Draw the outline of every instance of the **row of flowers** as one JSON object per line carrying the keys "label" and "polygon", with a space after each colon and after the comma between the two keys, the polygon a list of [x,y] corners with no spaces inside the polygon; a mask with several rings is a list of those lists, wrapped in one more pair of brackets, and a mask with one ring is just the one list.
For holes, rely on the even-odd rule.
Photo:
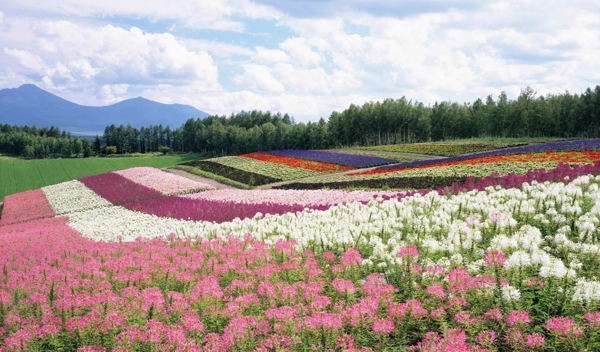
{"label": "row of flowers", "polygon": [[235,168],[243,171],[261,174],[270,177],[281,180],[291,180],[308,177],[321,175],[322,173],[316,171],[294,167],[288,166],[281,164],[258,160],[257,159],[235,156],[228,156],[226,157],[212,158],[210,161]]}
{"label": "row of flowers", "polygon": [[302,150],[290,149],[288,150],[274,150],[263,152],[264,153],[298,159],[302,159],[336,164],[359,168],[374,166],[384,164],[394,163],[397,160],[376,156],[345,153],[332,151],[316,150]]}
{"label": "row of flowers", "polygon": [[498,155],[479,157],[461,160],[448,160],[444,159],[434,163],[423,165],[408,167],[377,169],[351,173],[347,176],[357,176],[377,174],[418,169],[430,168],[434,167],[437,168],[449,166],[476,165],[498,163],[588,163],[592,163],[600,159],[600,151],[587,151],[556,152],[529,153],[523,154],[514,154]]}
{"label": "row of flowers", "polygon": [[285,156],[275,155],[263,153],[250,153],[248,154],[243,154],[238,156],[241,157],[272,163],[284,165],[297,168],[315,171],[321,173],[336,172],[347,171],[355,169],[354,167],[335,164],[326,162],[302,159]]}
{"label": "row of flowers", "polygon": [[[282,181],[282,179],[269,176],[260,173],[241,170],[241,169],[213,161],[211,161],[216,159],[209,160],[205,160],[188,162],[182,164],[183,166],[196,168],[205,172],[211,173],[241,183],[245,185],[258,186]],[[302,170],[300,171],[313,172],[306,170]]]}
{"label": "row of flowers", "polygon": [[207,190],[216,190],[215,186],[209,184],[196,181],[183,177],[166,172],[160,170],[152,167],[136,167],[114,172],[132,181],[155,190],[164,195],[187,194],[199,192]]}
{"label": "row of flowers", "polygon": [[118,206],[96,207],[69,214],[69,229],[65,216],[0,226],[0,263],[4,269],[0,274],[0,339],[7,350],[76,349],[87,345],[89,350],[260,350],[383,350],[397,348],[425,351],[452,350],[592,350],[600,341],[600,284],[597,280],[599,248],[598,225],[600,221],[600,177],[584,176],[559,182],[525,183],[519,188],[494,187],[446,196],[437,193],[393,194],[363,204],[359,202],[281,215],[259,215],[249,219],[220,223],[175,220],[130,211]]}
{"label": "row of flowers", "polygon": [[366,150],[400,152],[419,153],[436,155],[453,156],[467,154],[520,146],[527,145],[527,143],[515,142],[505,142],[484,141],[480,142],[441,142],[419,143],[400,144],[375,146],[371,147],[365,147]]}
{"label": "row of flowers", "polygon": [[44,218],[54,217],[55,214],[43,192],[40,188],[35,190],[32,190],[10,195],[5,198],[0,220],[0,226]]}
{"label": "row of flowers", "polygon": [[554,152],[577,151],[593,151],[600,150],[600,139],[587,139],[585,140],[567,141],[538,144],[487,151],[471,154],[454,156],[443,159],[429,160],[420,160],[388,165],[379,167],[378,169],[392,169],[407,168],[426,165],[436,164],[440,162],[448,162],[465,160],[482,157],[496,156],[516,154],[526,154],[535,153]]}

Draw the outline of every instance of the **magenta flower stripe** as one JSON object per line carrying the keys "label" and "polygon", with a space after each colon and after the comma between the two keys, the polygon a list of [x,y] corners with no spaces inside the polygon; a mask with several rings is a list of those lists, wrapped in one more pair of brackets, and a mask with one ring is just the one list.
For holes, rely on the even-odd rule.
{"label": "magenta flower stripe", "polygon": [[196,199],[174,196],[167,196],[169,197],[147,199],[135,202],[122,204],[124,208],[162,217],[167,217],[184,220],[204,221],[220,223],[231,221],[236,218],[253,218],[257,213],[264,214],[280,215],[282,214],[299,212],[307,208],[318,210],[325,210],[330,207],[325,204],[321,205],[315,204],[308,206],[293,204],[271,203],[264,202],[260,203],[243,203],[228,201],[224,201]]}
{"label": "magenta flower stripe", "polygon": [[102,174],[80,178],[79,181],[99,195],[114,204],[118,204],[145,199],[161,197],[163,196],[161,192],[137,183],[119,174],[112,172]]}

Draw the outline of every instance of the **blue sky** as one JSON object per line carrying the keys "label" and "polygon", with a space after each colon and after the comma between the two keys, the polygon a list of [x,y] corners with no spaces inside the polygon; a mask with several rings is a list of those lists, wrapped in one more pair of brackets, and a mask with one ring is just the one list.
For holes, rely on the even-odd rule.
{"label": "blue sky", "polygon": [[267,110],[291,114],[299,122],[315,121],[354,104],[401,97],[430,104],[439,101],[473,102],[490,94],[496,97],[504,90],[512,100],[529,85],[539,95],[581,92],[600,83],[600,1],[496,1],[418,0],[404,1],[365,0],[232,0],[214,1],[182,0],[174,2],[143,0],[45,0],[9,0],[0,3],[0,88],[12,88],[31,83],[71,101],[85,105],[104,105],[139,96],[166,103],[188,104],[212,114],[226,115],[243,110]]}

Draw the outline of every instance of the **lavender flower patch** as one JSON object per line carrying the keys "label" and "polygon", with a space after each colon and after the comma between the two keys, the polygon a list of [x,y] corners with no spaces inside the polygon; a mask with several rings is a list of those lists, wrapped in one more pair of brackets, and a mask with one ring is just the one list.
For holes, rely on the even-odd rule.
{"label": "lavender flower patch", "polygon": [[364,155],[348,154],[337,152],[314,150],[298,150],[290,149],[288,150],[277,150],[262,152],[264,153],[301,159],[317,161],[343,165],[356,167],[359,168],[372,166],[391,163],[395,162],[395,160],[374,156]]}
{"label": "lavender flower patch", "polygon": [[536,153],[552,151],[571,151],[594,150],[600,150],[600,139],[585,139],[587,140],[565,141],[518,147],[483,152],[430,160],[419,160],[388,165],[378,167],[377,169],[397,169],[434,164],[439,163],[455,161],[466,160],[479,157],[483,157],[499,155],[521,154],[528,153]]}
{"label": "lavender flower patch", "polygon": [[162,193],[158,191],[134,182],[123,176],[112,172],[102,174],[80,178],[79,181],[99,195],[114,204],[120,204],[133,201],[152,198],[163,197]]}

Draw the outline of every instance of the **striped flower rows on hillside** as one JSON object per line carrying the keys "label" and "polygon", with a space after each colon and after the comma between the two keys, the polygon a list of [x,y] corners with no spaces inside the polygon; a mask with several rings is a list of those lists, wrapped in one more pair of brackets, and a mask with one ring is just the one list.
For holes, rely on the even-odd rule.
{"label": "striped flower rows on hillside", "polygon": [[[280,215],[266,214],[221,223],[180,220],[145,214],[118,206],[89,207],[95,201],[80,201],[91,192],[75,180],[44,191],[53,209],[61,208],[68,193],[82,209],[71,206],[67,217],[58,217],[0,226],[0,301],[0,349],[7,350],[209,350],[390,350],[396,348],[422,351],[455,350],[593,350],[600,342],[600,282],[597,277],[600,250],[600,176],[575,175],[600,169],[600,161],[592,165],[560,165],[552,172],[534,172],[506,182],[521,182],[516,189],[493,186],[498,179],[465,185],[464,193],[443,192],[389,193],[365,203],[358,202]],[[540,182],[545,178],[561,182]]]}
{"label": "striped flower rows on hillside", "polygon": [[506,148],[522,146],[527,145],[527,143],[515,142],[500,142],[492,141],[472,142],[468,141],[466,142],[441,142],[419,143],[398,144],[390,145],[382,145],[378,146],[364,147],[365,150],[381,151],[402,152],[419,153],[435,155],[452,156],[475,153]]}
{"label": "striped flower rows on hillside", "polygon": [[165,195],[186,194],[215,189],[216,188],[212,185],[196,181],[170,173],[162,171],[158,169],[150,167],[136,167],[118,171],[115,171],[115,173],[127,178],[132,181],[153,189]]}
{"label": "striped flower rows on hillside", "polygon": [[277,163],[273,163],[254,159],[236,156],[228,156],[226,157],[212,158],[209,161],[238,169],[238,170],[260,174],[268,177],[282,181],[321,175],[323,173],[315,171],[301,168],[293,167]]}
{"label": "striped flower rows on hillside", "polygon": [[47,218],[54,217],[55,213],[49,203],[41,189],[37,189],[14,194],[5,197],[0,220],[0,226],[21,222],[29,221],[41,218]]}
{"label": "striped flower rows on hillside", "polygon": [[263,152],[263,153],[288,157],[293,158],[310,160],[355,167],[359,168],[372,166],[391,163],[395,162],[395,160],[375,156],[365,155],[349,154],[329,151],[315,150],[295,150],[291,149],[289,150],[276,150]]}
{"label": "striped flower rows on hillside", "polygon": [[381,166],[377,169],[392,169],[407,168],[435,164],[441,162],[448,162],[466,160],[481,157],[534,153],[580,151],[595,151],[600,150],[600,139],[589,139],[583,140],[547,143],[542,144],[519,147],[488,151],[466,155],[462,155],[450,157],[444,159],[426,160],[420,160]]}
{"label": "striped flower rows on hillside", "polygon": [[285,165],[292,167],[310,170],[321,173],[338,172],[352,170],[354,167],[319,161],[301,159],[284,156],[274,155],[263,153],[251,153],[239,155],[239,157],[249,158],[266,162]]}
{"label": "striped flower rows on hillside", "polygon": [[152,198],[162,197],[164,195],[158,191],[133,181],[119,174],[112,172],[80,178],[79,181],[86,185],[90,189],[113,204],[118,204]]}
{"label": "striped flower rows on hillside", "polygon": [[251,190],[225,189],[227,190],[209,191],[195,194],[187,195],[185,197],[197,199],[210,200],[237,203],[276,203],[300,205],[308,207],[318,205],[327,205],[329,206],[354,202],[367,202],[374,198],[386,197],[391,198],[399,195],[399,192],[385,191],[350,191],[328,190]]}
{"label": "striped flower rows on hillside", "polygon": [[51,207],[57,215],[62,215],[85,210],[113,206],[110,202],[93,191],[80,181],[74,180],[54,185],[48,186],[41,188]]}
{"label": "striped flower rows on hillside", "polygon": [[600,159],[600,151],[585,151],[551,152],[551,151],[539,153],[513,154],[487,156],[460,160],[450,160],[442,159],[435,163],[408,167],[388,168],[381,168],[365,171],[347,174],[347,176],[358,176],[380,174],[401,171],[403,175],[405,171],[418,169],[433,168],[440,168],[450,166],[477,165],[499,163],[503,164],[514,163],[575,163],[592,163]]}

